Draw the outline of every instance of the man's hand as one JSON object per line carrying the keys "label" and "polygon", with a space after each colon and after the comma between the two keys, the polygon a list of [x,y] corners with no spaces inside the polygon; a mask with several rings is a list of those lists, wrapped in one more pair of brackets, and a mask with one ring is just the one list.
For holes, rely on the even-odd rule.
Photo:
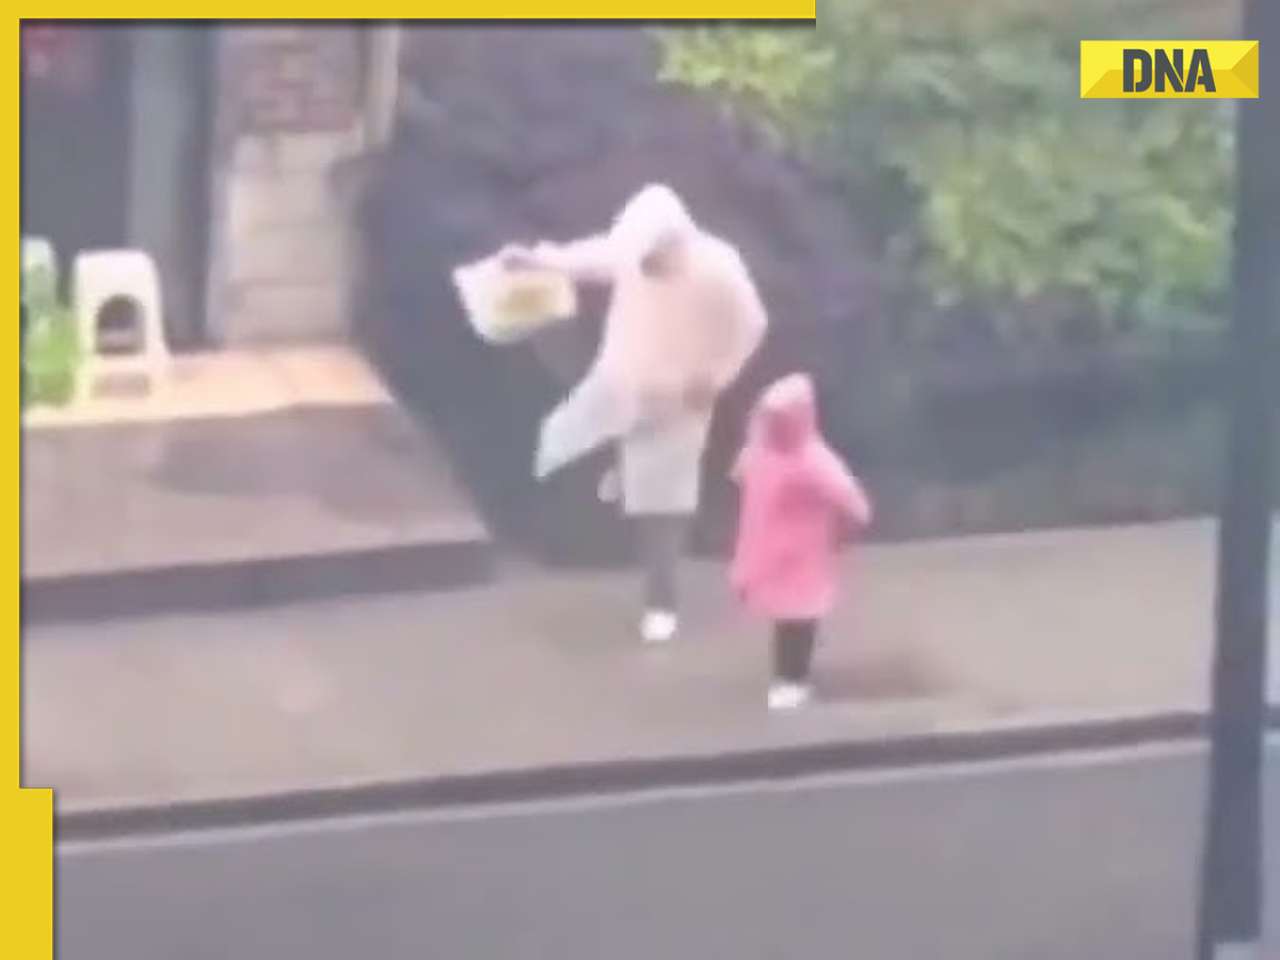
{"label": "man's hand", "polygon": [[697,379],[683,386],[672,384],[651,385],[640,388],[637,394],[637,401],[640,423],[645,424],[657,424],[689,412],[708,413],[712,410],[719,393],[711,379]]}
{"label": "man's hand", "polygon": [[715,384],[708,378],[699,378],[692,381],[686,386],[683,398],[684,403],[687,408],[696,412],[707,412],[713,408],[718,394]]}
{"label": "man's hand", "polygon": [[505,270],[527,270],[538,269],[542,265],[540,259],[533,250],[526,246],[514,244],[507,244],[498,254],[498,261]]}
{"label": "man's hand", "polygon": [[616,467],[611,467],[600,478],[597,488],[597,497],[602,503],[609,504],[617,503],[621,499],[622,489],[621,477],[619,471]]}

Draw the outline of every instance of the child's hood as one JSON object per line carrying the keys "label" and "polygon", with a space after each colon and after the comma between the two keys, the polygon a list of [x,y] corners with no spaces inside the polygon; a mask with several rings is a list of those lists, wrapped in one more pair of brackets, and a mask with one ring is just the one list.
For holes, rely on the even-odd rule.
{"label": "child's hood", "polygon": [[821,492],[822,498],[861,527],[868,526],[872,517],[871,502],[860,484],[836,453],[827,446],[818,429],[816,395],[812,379],[806,374],[792,374],[777,381],[765,390],[754,408],[749,439],[734,468],[734,477],[745,482],[751,475],[785,481],[789,484],[803,483]]}
{"label": "child's hood", "polygon": [[764,391],[753,413],[753,442],[778,451],[791,451],[801,448],[818,437],[816,392],[811,376],[801,373],[794,373],[775,382]]}

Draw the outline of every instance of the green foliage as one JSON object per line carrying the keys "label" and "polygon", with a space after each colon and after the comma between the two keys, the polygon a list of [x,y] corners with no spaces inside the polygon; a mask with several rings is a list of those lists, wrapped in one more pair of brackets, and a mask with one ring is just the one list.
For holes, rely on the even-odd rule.
{"label": "green foliage", "polygon": [[58,298],[53,275],[44,267],[27,271],[22,282],[22,335],[20,369],[21,404],[64,406],[73,398],[80,353],[73,312]]}
{"label": "green foliage", "polygon": [[760,108],[755,117],[777,135],[799,133],[796,123],[822,117],[827,81],[834,63],[834,51],[814,44],[806,32],[787,30],[721,30],[700,29],[663,35],[665,55],[659,79],[679,83],[700,91],[726,95],[728,106],[743,104]]}
{"label": "green foliage", "polygon": [[819,0],[817,29],[811,31],[726,27],[661,33],[662,77],[720,99],[845,178],[853,216],[879,233],[888,265],[901,265],[911,287],[928,295],[936,307],[974,306],[1016,325],[1033,326],[1058,313],[1024,309],[1047,300],[1075,304],[1104,326],[1165,328],[1218,317],[1225,286],[1230,217],[1231,128],[1229,111],[1214,103],[1080,101],[1078,94],[1078,41],[1081,36],[1141,35],[1146,18],[1168,12],[1166,4],[1147,4],[1133,22],[1117,24],[1114,5],[1035,5],[944,0]]}

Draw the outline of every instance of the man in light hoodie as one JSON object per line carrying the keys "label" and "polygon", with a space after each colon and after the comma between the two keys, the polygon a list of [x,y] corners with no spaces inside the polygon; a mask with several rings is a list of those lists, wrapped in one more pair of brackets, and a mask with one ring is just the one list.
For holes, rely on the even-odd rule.
{"label": "man in light hoodie", "polygon": [[627,203],[608,232],[566,244],[543,243],[531,250],[508,248],[508,262],[562,270],[578,282],[608,284],[612,292],[599,351],[587,375],[543,421],[534,471],[539,480],[605,444],[617,443],[620,464],[601,479],[602,499],[621,499],[625,514],[634,518],[645,576],[645,611],[640,625],[643,640],[655,644],[671,640],[678,631],[676,571],[700,497],[701,463],[717,398],[732,384],[764,338],[768,318],[751,277],[736,247],[698,227],[677,195],[668,186],[648,185]]}

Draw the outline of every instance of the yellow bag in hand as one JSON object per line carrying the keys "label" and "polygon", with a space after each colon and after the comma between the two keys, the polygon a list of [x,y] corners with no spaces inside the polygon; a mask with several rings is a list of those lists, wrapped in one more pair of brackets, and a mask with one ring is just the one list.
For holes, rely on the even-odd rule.
{"label": "yellow bag in hand", "polygon": [[573,317],[576,311],[576,292],[571,279],[558,272],[541,269],[508,269],[495,256],[454,270],[453,279],[469,321],[480,337],[494,344],[511,344],[524,339],[546,326]]}

